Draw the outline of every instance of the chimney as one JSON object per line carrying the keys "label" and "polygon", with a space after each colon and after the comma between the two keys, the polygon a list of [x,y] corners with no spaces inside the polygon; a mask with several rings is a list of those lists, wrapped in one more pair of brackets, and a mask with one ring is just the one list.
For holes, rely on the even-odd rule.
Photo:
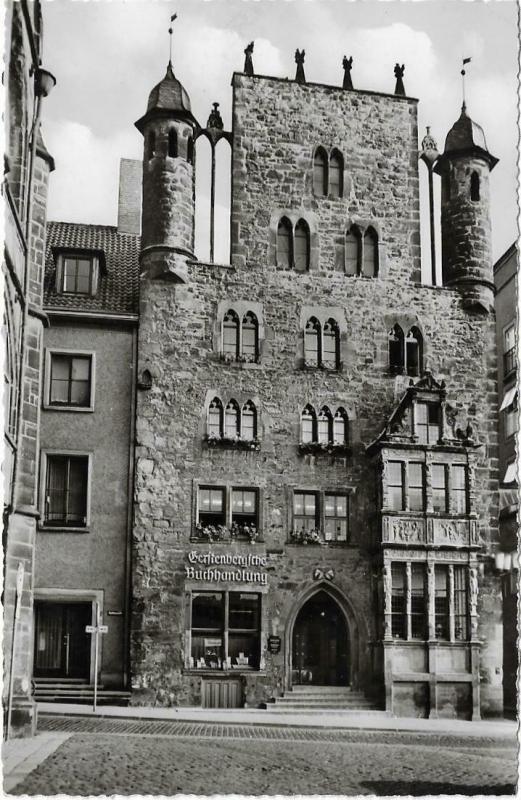
{"label": "chimney", "polygon": [[134,159],[127,159],[121,158],[120,163],[119,186],[118,213],[118,233],[140,235],[141,229],[142,172],[142,162]]}

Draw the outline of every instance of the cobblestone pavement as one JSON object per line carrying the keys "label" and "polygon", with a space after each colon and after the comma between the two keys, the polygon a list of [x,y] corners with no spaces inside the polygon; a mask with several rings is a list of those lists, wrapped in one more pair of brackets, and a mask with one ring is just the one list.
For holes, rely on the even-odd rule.
{"label": "cobblestone pavement", "polygon": [[465,737],[375,731],[329,730],[242,725],[90,719],[46,719],[41,720],[39,729],[67,731],[72,734],[62,745],[13,790],[15,794],[153,794],[281,794],[406,795],[473,794],[494,795],[515,794],[517,751],[514,742]]}

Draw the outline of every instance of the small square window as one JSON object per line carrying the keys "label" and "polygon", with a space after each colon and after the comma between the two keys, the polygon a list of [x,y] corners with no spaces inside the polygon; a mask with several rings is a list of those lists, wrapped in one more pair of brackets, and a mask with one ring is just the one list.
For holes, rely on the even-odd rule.
{"label": "small square window", "polygon": [[44,525],[51,527],[85,527],[87,522],[88,468],[89,456],[64,455],[48,454],[46,466],[44,514]]}
{"label": "small square window", "polygon": [[62,293],[89,295],[93,294],[94,282],[94,258],[85,256],[76,257],[72,255],[63,257],[62,276]]}
{"label": "small square window", "polygon": [[50,353],[49,406],[64,407],[89,408],[92,404],[92,357],[88,355],[80,355],[60,353]]}

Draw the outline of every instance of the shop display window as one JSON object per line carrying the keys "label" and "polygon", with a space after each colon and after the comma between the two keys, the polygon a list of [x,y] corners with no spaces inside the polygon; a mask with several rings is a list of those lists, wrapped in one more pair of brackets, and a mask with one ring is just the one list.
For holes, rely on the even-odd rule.
{"label": "shop display window", "polygon": [[259,594],[247,592],[203,592],[192,592],[192,618],[190,667],[197,669],[236,670],[258,669],[260,652],[260,621],[261,599]]}

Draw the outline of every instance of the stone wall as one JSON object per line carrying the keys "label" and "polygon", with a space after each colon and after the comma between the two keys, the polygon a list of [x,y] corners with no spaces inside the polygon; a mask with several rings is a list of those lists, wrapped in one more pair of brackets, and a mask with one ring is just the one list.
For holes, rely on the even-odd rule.
{"label": "stone wall", "polygon": [[[187,285],[177,286],[144,278],[141,289],[139,368],[148,367],[154,374],[153,387],[138,396],[135,500],[133,653],[135,700],[164,702],[165,691],[173,702],[196,702],[192,678],[182,676],[185,615],[184,557],[194,525],[194,485],[198,483],[261,488],[264,542],[249,547],[276,554],[266,599],[268,620],[278,616],[283,637],[291,607],[308,591],[314,566],[325,563],[335,569],[334,583],[351,611],[351,629],[357,629],[364,689],[382,682],[381,667],[372,667],[371,644],[377,634],[370,544],[376,520],[376,475],[365,454],[365,447],[376,437],[404,391],[405,381],[388,373],[387,338],[390,317],[408,315],[416,320],[423,334],[429,367],[437,379],[447,382],[447,398],[461,428],[469,419],[480,442],[476,474],[479,535],[486,547],[497,535],[497,404],[493,318],[463,311],[457,291],[418,285],[420,271],[416,104],[410,99],[234,75],[232,235],[232,267],[221,267],[192,262],[187,265]],[[290,544],[292,489],[329,490],[337,488],[350,493],[349,540],[347,546],[298,546]],[[209,450],[204,443],[207,402],[214,396],[252,398],[259,411],[260,452]],[[251,301],[261,305],[265,336],[260,364],[223,363],[216,345],[217,308],[227,302]],[[342,308],[342,327],[347,331],[344,363],[338,372],[302,369],[302,307]],[[352,454],[345,457],[299,455],[299,416],[306,403],[348,409]],[[273,221],[287,211],[305,217],[318,240],[318,259],[308,274],[276,268]],[[346,277],[338,256],[349,220],[372,225],[378,233],[381,269],[378,278]],[[345,159],[344,199],[315,198],[312,193],[313,149],[319,144],[340,149]],[[283,659],[271,659],[267,654],[261,694],[276,692],[285,681]],[[489,615],[484,612],[481,636],[487,648]],[[271,629],[263,628],[263,650]]]}

